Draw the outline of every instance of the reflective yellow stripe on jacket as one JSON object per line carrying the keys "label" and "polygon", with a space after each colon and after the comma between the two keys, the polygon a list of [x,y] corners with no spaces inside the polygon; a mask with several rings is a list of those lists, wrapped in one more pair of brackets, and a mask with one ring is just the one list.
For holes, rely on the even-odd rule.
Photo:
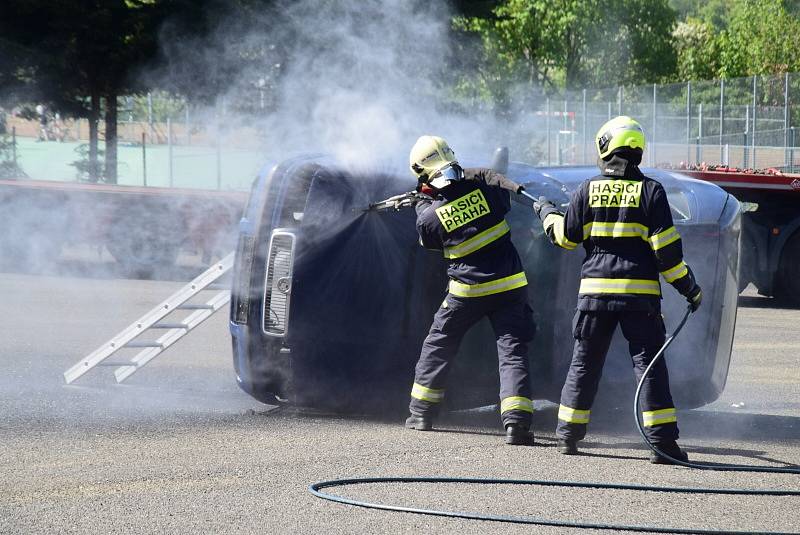
{"label": "reflective yellow stripe on jacket", "polygon": [[480,297],[512,290],[527,285],[527,279],[524,271],[513,275],[484,283],[469,285],[451,279],[449,285],[449,292],[455,296],[464,297]]}
{"label": "reflective yellow stripe on jacket", "polygon": [[667,270],[661,272],[661,274],[668,283],[672,283],[673,282],[688,274],[688,267],[683,260],[680,263],[673,267]]}
{"label": "reflective yellow stripe on jacket", "polygon": [[647,241],[648,239],[649,229],[645,225],[638,223],[606,222],[599,222],[596,221],[587,223],[583,228],[584,239],[590,237],[609,237],[614,238],[637,237]]}
{"label": "reflective yellow stripe on jacket", "polygon": [[652,411],[643,411],[643,425],[646,427],[651,427],[657,425],[668,423],[673,423],[677,422],[677,416],[675,407]]}
{"label": "reflective yellow stripe on jacket", "polygon": [[590,410],[581,410],[568,407],[569,406],[559,405],[558,419],[569,423],[588,424],[590,417]]}
{"label": "reflective yellow stripe on jacket", "polygon": [[649,239],[650,245],[654,252],[680,239],[680,235],[675,227],[673,226],[662,232],[652,236]]}
{"label": "reflective yellow stripe on jacket", "polygon": [[444,257],[451,259],[460,258],[468,255],[495,241],[509,232],[510,230],[507,222],[504,220],[498,224],[474,236],[455,246],[444,248]]}
{"label": "reflective yellow stripe on jacket", "polygon": [[660,296],[660,286],[658,281],[642,279],[631,279],[621,278],[617,279],[601,278],[585,278],[581,280],[579,294],[640,294]]}
{"label": "reflective yellow stripe on jacket", "polygon": [[415,382],[412,387],[411,396],[417,399],[434,403],[441,402],[444,398],[444,389],[434,389],[426,387]]}
{"label": "reflective yellow stripe on jacket", "polygon": [[526,397],[520,396],[511,396],[513,397],[508,397],[501,400],[501,414],[513,410],[518,410],[532,413],[534,409],[532,400]]}

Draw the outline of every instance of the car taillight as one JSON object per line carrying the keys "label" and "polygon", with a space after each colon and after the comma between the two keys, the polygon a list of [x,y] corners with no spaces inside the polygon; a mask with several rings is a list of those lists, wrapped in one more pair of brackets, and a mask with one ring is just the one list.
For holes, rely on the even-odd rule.
{"label": "car taillight", "polygon": [[241,324],[245,324],[248,318],[251,296],[250,282],[254,258],[254,253],[255,237],[247,235],[242,235],[239,241],[237,253],[240,268],[238,274],[238,280],[233,292],[231,306],[233,311],[233,319],[235,323]]}

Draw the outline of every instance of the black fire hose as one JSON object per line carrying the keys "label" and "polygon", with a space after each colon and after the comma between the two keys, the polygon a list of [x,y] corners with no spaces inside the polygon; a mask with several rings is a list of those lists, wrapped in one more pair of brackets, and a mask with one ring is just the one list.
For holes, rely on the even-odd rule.
{"label": "black fire hose", "polygon": [[[370,502],[352,499],[323,492],[322,489],[362,484],[405,483],[426,483],[441,484],[445,483],[495,485],[519,485],[553,487],[607,489],[689,494],[743,495],[758,496],[800,496],[800,490],[770,490],[727,488],[669,487],[591,482],[439,477],[379,477],[375,478],[354,478],[325,481],[311,484],[308,490],[316,497],[348,505],[367,508],[464,519],[575,528],[602,529],[642,532],[687,534],[780,535],[800,535],[800,532],[750,531],[741,531],[615,524],[608,524],[588,522],[575,522],[535,517],[496,515],[459,511],[436,510]],[[712,464],[686,462],[672,457],[659,450],[646,436],[639,415],[639,402],[642,386],[655,363],[659,360],[685,324],[691,311],[688,308],[677,328],[666,340],[642,375],[637,387],[634,402],[634,411],[637,427],[645,442],[651,450],[676,464],[696,469],[726,471],[785,473],[800,474],[799,468],[761,467],[742,465]]]}
{"label": "black fire hose", "polygon": [[666,340],[644,372],[636,388],[633,407],[638,430],[648,447],[657,454],[670,460],[672,463],[696,469],[720,471],[732,471],[800,474],[800,468],[778,467],[762,467],[746,465],[714,464],[694,463],[677,459],[659,450],[646,436],[641,422],[639,409],[641,392],[645,379],[658,360],[662,358],[665,351],[683,327],[692,311],[688,308],[677,328]]}

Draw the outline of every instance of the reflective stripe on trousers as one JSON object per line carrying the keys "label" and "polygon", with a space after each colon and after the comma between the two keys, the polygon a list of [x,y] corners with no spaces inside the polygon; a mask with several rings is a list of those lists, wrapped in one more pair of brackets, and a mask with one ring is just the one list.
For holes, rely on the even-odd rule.
{"label": "reflective stripe on trousers", "polygon": [[581,410],[568,407],[564,405],[559,405],[558,419],[569,423],[588,424],[590,419],[590,410]]}
{"label": "reflective stripe on trousers", "polygon": [[677,422],[677,418],[676,409],[674,408],[669,408],[651,411],[645,411],[642,413],[643,417],[643,423],[644,427],[650,427],[658,425]]}
{"label": "reflective stripe on trousers", "polygon": [[533,413],[534,409],[532,400],[526,397],[520,396],[511,396],[513,397],[508,397],[501,400],[501,414],[513,410],[518,410]]}
{"label": "reflective stripe on trousers", "polygon": [[426,387],[415,382],[412,387],[411,396],[417,399],[434,403],[441,402],[444,398],[444,389],[434,389]]}
{"label": "reflective stripe on trousers", "polygon": [[[618,325],[627,341],[636,380],[640,378],[665,340],[665,330],[663,320],[657,310],[652,312],[631,310],[618,312],[608,311],[577,311],[573,323],[573,334],[575,341],[571,364],[562,389],[556,434],[558,438],[578,441],[585,437],[591,409],[599,386],[606,357],[612,339]],[[653,366],[641,390],[641,408],[644,412],[645,434],[654,443],[672,442],[678,438],[677,420],[670,390],[666,359],[659,359]]]}
{"label": "reflective stripe on trousers", "polygon": [[[415,370],[414,384],[420,385],[413,390],[409,405],[410,413],[434,416],[442,405],[448,374],[466,332],[483,318],[488,318],[495,336],[499,369],[500,388],[499,399],[515,398],[519,401],[531,399],[528,363],[528,343],[533,337],[534,327],[531,308],[527,303],[527,292],[523,288],[515,291],[505,292],[478,298],[465,298],[447,295],[446,303],[437,310],[428,335],[423,343]],[[516,423],[527,426],[530,422],[531,412],[520,409],[526,404],[520,401],[519,406],[502,413],[503,424]],[[484,360],[491,356],[483,353],[468,357]],[[456,385],[461,388],[470,388],[470,385]]]}

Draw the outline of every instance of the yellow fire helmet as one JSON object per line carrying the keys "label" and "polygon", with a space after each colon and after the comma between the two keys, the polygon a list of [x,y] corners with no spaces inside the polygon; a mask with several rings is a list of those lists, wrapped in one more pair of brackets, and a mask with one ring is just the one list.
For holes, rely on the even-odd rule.
{"label": "yellow fire helmet", "polygon": [[454,152],[443,138],[436,136],[425,135],[420,137],[412,148],[410,154],[410,169],[417,177],[420,182],[427,183],[436,188],[442,188],[452,181],[463,179],[463,171],[456,160]]}
{"label": "yellow fire helmet", "polygon": [[604,124],[599,130],[595,138],[596,146],[600,158],[605,158],[611,154],[615,150],[626,147],[643,151],[645,147],[645,136],[641,125],[635,120],[628,116],[617,116]]}

